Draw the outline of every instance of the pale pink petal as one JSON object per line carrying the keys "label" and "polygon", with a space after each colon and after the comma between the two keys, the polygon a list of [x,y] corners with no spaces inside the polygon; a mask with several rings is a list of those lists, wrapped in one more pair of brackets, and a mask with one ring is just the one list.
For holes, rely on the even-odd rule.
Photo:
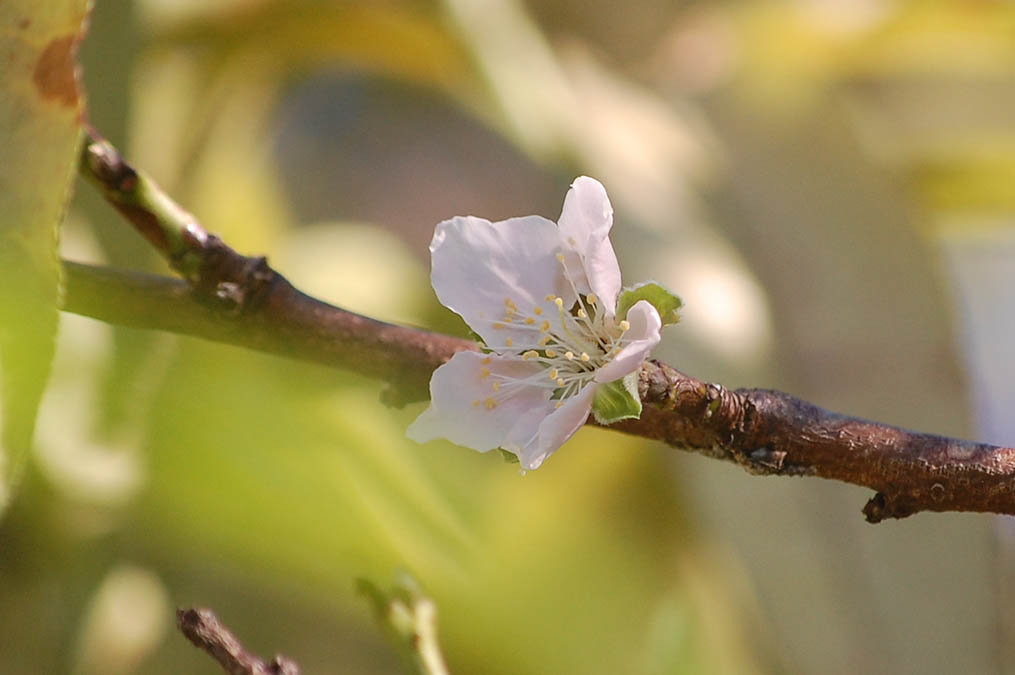
{"label": "pale pink petal", "polygon": [[554,308],[546,299],[547,295],[562,296],[569,307],[574,298],[563,277],[561,266],[556,257],[560,247],[557,227],[550,221],[536,215],[492,223],[469,215],[445,221],[437,226],[430,248],[432,263],[432,284],[441,303],[459,314],[492,349],[502,348],[507,337],[522,349],[536,343],[541,336],[536,328],[526,326],[495,328],[494,323],[503,325],[508,301],[514,304],[521,313],[531,313],[535,307]]}
{"label": "pale pink petal", "polygon": [[529,411],[519,416],[515,424],[509,432],[505,441],[501,446],[504,450],[514,453],[521,461],[523,457],[523,449],[528,445],[537,441],[540,425],[545,418],[555,410],[555,403],[548,400],[542,408],[533,408]]}
{"label": "pale pink petal", "polygon": [[565,401],[563,405],[544,418],[539,426],[537,436],[519,450],[518,454],[522,467],[529,470],[536,469],[579,429],[583,426],[590,413],[597,385],[592,384],[587,386],[578,393]]}
{"label": "pale pink petal", "polygon": [[565,265],[569,274],[580,292],[587,293],[591,291],[600,299],[607,315],[612,316],[615,310],[617,297],[621,288],[621,275],[616,256],[609,238],[609,232],[613,223],[613,210],[604,187],[593,178],[582,176],[575,180],[566,196],[558,224]]}
{"label": "pale pink petal", "polygon": [[[549,402],[550,390],[515,384],[511,389],[503,379],[500,391],[494,391],[493,384],[501,374],[515,380],[541,373],[541,366],[520,359],[470,352],[459,352],[434,372],[430,382],[431,404],[408,428],[407,437],[420,443],[439,438],[483,452],[503,445],[520,418],[534,410],[546,411],[553,407]],[[487,408],[487,400],[497,402],[496,407]]]}
{"label": "pale pink petal", "polygon": [[621,378],[637,369],[660,340],[662,324],[659,314],[655,307],[645,300],[641,300],[633,305],[629,310],[626,318],[630,326],[623,339],[629,341],[610,362],[597,371],[595,377],[596,382],[607,383]]}

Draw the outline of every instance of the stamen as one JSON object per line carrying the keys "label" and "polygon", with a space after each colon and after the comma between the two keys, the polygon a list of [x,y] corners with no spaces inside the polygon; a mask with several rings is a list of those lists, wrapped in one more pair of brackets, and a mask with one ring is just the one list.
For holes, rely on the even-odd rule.
{"label": "stamen", "polygon": [[545,296],[545,301],[548,302],[553,302],[555,298],[556,297],[552,294],[547,294],[549,295]]}
{"label": "stamen", "polygon": [[546,356],[550,358],[554,358],[558,355],[556,351],[552,349],[546,349],[545,352]]}
{"label": "stamen", "polygon": [[474,407],[478,407],[481,403],[482,402],[478,399],[475,399],[472,404]]}
{"label": "stamen", "polygon": [[560,400],[555,403],[555,408],[557,409],[561,408],[564,404],[564,401]]}
{"label": "stamen", "polygon": [[625,320],[623,320],[619,322],[619,327],[620,327],[622,331],[626,331],[630,329],[630,325],[629,321]]}
{"label": "stamen", "polygon": [[528,350],[522,354],[523,360],[528,360],[538,357],[538,353],[534,350]]}
{"label": "stamen", "polygon": [[564,355],[566,359],[570,361],[574,359],[574,355],[572,351],[567,351]]}
{"label": "stamen", "polygon": [[587,314],[584,309],[578,309],[577,314],[578,317],[583,319],[587,318]]}
{"label": "stamen", "polygon": [[541,323],[540,330],[542,332],[546,332],[550,329],[550,325],[549,321],[545,320]]}
{"label": "stamen", "polygon": [[559,378],[556,380],[556,384],[560,387],[563,387],[565,383],[564,379],[563,378]]}
{"label": "stamen", "polygon": [[497,407],[498,403],[493,398],[488,398],[484,401],[484,405],[487,410],[491,410]]}
{"label": "stamen", "polygon": [[564,255],[561,253],[557,253],[556,256],[557,260],[561,263],[565,262],[564,261]]}
{"label": "stamen", "polygon": [[509,337],[505,339],[505,345],[510,348],[513,344],[513,339]]}
{"label": "stamen", "polygon": [[[505,328],[504,324],[499,322],[495,322],[492,324],[492,328],[496,330],[501,330]],[[510,320],[510,317],[508,317],[507,320]]]}
{"label": "stamen", "polygon": [[490,376],[491,372],[488,368],[484,367],[482,367],[480,373],[480,377],[481,379],[485,379]]}
{"label": "stamen", "polygon": [[501,386],[501,382],[497,381],[493,382],[492,387],[495,392],[499,390]]}
{"label": "stamen", "polygon": [[574,238],[569,236],[567,239],[568,243],[572,246],[576,246],[576,242]]}
{"label": "stamen", "polygon": [[490,364],[492,360],[492,357],[488,356],[487,357],[481,360],[481,364],[486,365]]}
{"label": "stamen", "polygon": [[540,346],[544,346],[548,344],[552,339],[552,336],[548,335],[546,335],[540,340],[539,344]]}
{"label": "stamen", "polygon": [[558,297],[554,297],[553,302],[559,307],[557,308],[562,308],[563,306],[563,302],[562,298]]}
{"label": "stamen", "polygon": [[534,307],[533,312],[534,314],[538,316],[542,314],[542,308],[537,306],[538,307]]}
{"label": "stamen", "polygon": [[586,295],[587,304],[591,305],[595,305],[597,300],[595,295],[591,293],[590,293]]}
{"label": "stamen", "polygon": [[552,380],[556,380],[558,376],[558,368],[554,368],[550,370],[549,374],[549,378]]}
{"label": "stamen", "polygon": [[580,357],[583,362],[587,362],[591,359],[590,358],[589,354],[585,352],[582,352]]}
{"label": "stamen", "polygon": [[530,316],[525,319],[524,322],[527,325],[532,325],[536,322],[534,318]]}

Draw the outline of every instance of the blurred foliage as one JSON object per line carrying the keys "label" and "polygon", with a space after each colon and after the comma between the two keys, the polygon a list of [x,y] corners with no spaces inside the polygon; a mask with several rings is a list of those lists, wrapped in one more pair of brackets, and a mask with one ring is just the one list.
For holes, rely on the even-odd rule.
{"label": "blurred foliage", "polygon": [[[99,0],[82,56],[93,121],[213,231],[242,251],[265,253],[304,290],[369,315],[457,332],[465,330],[428,292],[426,244],[436,221],[458,214],[556,216],[567,184],[579,172],[600,177],[615,201],[615,242],[629,283],[654,277],[687,303],[658,354],[686,371],[731,385],[779,386],[830,407],[941,433],[969,434],[964,375],[939,251],[968,233],[1011,226],[1015,12],[1004,2],[771,1],[750,3],[518,1]],[[420,407],[385,409],[375,382],[228,347],[104,326],[65,316],[26,491],[0,526],[0,629],[5,673],[215,673],[213,664],[167,628],[167,606],[210,605],[255,653],[286,652],[310,672],[398,672],[399,664],[352,582],[409,569],[439,605],[442,645],[452,673],[983,672],[997,668],[998,600],[990,521],[978,516],[930,516],[869,528],[858,517],[864,491],[817,481],[757,481],[732,468],[601,430],[585,429],[542,469],[520,477],[516,466],[445,444],[414,445],[403,432]],[[64,255],[124,266],[163,268],[108,208],[83,193],[64,226]]]}
{"label": "blurred foliage", "polygon": [[81,38],[87,0],[54,0],[41,3],[11,1],[0,6],[0,53],[5,61],[0,77],[0,124],[3,154],[7,159],[0,166],[0,372],[0,516],[6,507],[32,446],[36,416],[53,356],[60,274],[57,252],[59,222],[65,210],[76,165],[80,117],[83,107],[75,76],[73,54]]}

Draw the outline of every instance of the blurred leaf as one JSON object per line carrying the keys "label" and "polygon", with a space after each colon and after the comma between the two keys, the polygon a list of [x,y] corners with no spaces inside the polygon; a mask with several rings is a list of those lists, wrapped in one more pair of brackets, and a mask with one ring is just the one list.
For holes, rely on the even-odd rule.
{"label": "blurred leaf", "polygon": [[462,46],[439,15],[416,8],[370,3],[322,3],[309,0],[293,0],[289,2],[271,2],[212,9],[196,4],[197,12],[157,27],[152,53],[168,52],[196,56],[201,78],[189,117],[184,125],[187,146],[182,153],[185,157],[200,151],[224,105],[231,99],[238,72],[242,78],[259,81],[264,87],[280,87],[286,80],[319,68],[347,68],[391,77],[439,89],[463,101],[473,101],[480,86]]}
{"label": "blurred leaf", "polygon": [[0,73],[0,151],[5,159],[0,164],[0,359],[2,363],[3,449],[8,455],[0,461],[0,509],[7,501],[32,441],[36,415],[52,360],[57,322],[56,300],[59,289],[59,269],[57,257],[58,223],[62,218],[76,164],[82,103],[77,83],[74,58],[87,8],[86,0],[14,0],[0,3],[0,53],[5,61]]}

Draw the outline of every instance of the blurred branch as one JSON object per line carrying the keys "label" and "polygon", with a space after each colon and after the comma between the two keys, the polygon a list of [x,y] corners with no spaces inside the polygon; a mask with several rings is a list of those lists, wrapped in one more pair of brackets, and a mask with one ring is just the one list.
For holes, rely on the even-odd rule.
{"label": "blurred branch", "polygon": [[192,643],[212,656],[222,667],[225,672],[231,675],[300,675],[299,666],[285,656],[277,655],[268,663],[248,652],[234,635],[222,624],[211,610],[201,608],[177,609],[177,624],[179,629]]}
{"label": "blurred branch", "polygon": [[401,655],[418,675],[449,675],[437,637],[437,608],[435,602],[423,593],[415,579],[405,573],[398,575],[394,587],[386,593],[368,579],[357,580],[357,589],[373,603],[377,620],[399,649]]}
{"label": "blurred branch", "polygon": [[[177,332],[346,369],[390,383],[385,402],[397,405],[426,398],[430,373],[460,349],[478,349],[474,342],[377,321],[330,305],[299,292],[261,258],[244,257],[207,232],[146,177],[129,166],[112,146],[91,132],[86,141],[80,170],[101,188],[109,201],[187,277],[187,282],[65,263],[66,291],[63,309],[112,323]],[[645,406],[641,419],[621,422],[612,428],[739,464],[756,475],[820,476],[871,488],[878,492],[863,509],[869,522],[905,517],[921,511],[970,511],[1015,514],[1015,450],[919,433],[832,413],[781,392],[747,389],[733,391],[689,377],[664,364],[648,361],[641,371],[640,389]]]}

